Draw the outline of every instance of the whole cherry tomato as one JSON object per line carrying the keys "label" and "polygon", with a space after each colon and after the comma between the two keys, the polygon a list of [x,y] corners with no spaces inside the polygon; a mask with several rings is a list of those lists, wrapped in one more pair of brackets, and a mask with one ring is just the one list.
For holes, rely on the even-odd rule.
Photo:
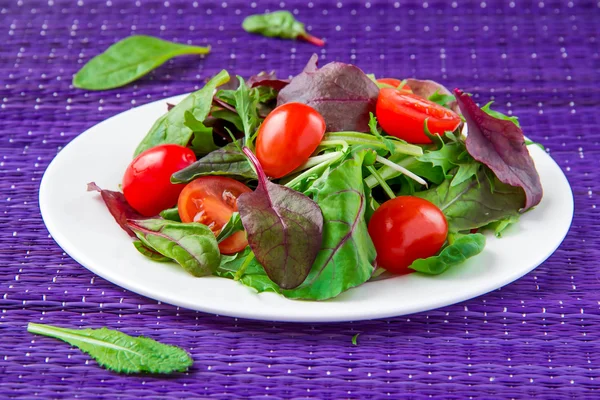
{"label": "whole cherry tomato", "polygon": [[[178,211],[182,222],[197,222],[207,225],[217,237],[223,227],[229,220],[233,212],[237,211],[237,198],[242,194],[252,190],[242,183],[230,178],[219,176],[204,176],[196,179],[185,186],[178,199]],[[222,254],[234,254],[244,249],[248,244],[245,231],[238,231],[218,244]]]}
{"label": "whole cherry tomato", "polygon": [[[395,88],[397,88],[401,85],[402,81],[398,79],[392,78],[382,78],[377,80],[377,82],[389,85]],[[413,93],[411,88],[410,88],[408,84],[404,84],[400,90],[405,93]]]}
{"label": "whole cherry tomato", "polygon": [[424,134],[424,122],[427,118],[427,124],[429,131],[433,134],[442,134],[446,131],[453,131],[459,126],[461,119],[455,112],[442,106],[413,94],[406,94],[392,88],[382,88],[379,94],[376,109],[377,120],[385,132],[391,135],[415,144],[426,144],[432,141]]}
{"label": "whole cherry tomato", "polygon": [[377,252],[377,264],[390,272],[398,274],[409,272],[408,268],[417,258],[426,258],[437,254],[446,241],[448,230],[448,225],[445,217],[441,210],[429,201],[413,196],[401,196],[383,203],[373,214],[368,225],[368,230]]}
{"label": "whole cherry tomato", "polygon": [[287,103],[276,108],[266,117],[259,130],[256,142],[256,155],[262,167],[267,175],[273,178],[280,178],[291,172],[303,164],[317,148],[321,141],[325,132],[326,124],[321,114],[311,107],[301,103]]}
{"label": "whole cherry tomato", "polygon": [[125,198],[132,207],[144,216],[154,216],[163,210],[173,206],[177,201],[179,194],[184,189],[184,184],[172,184],[170,180],[172,174],[188,166],[197,160],[193,151],[185,147],[173,144],[166,144],[151,148],[138,155],[128,166],[123,177],[122,187]]}

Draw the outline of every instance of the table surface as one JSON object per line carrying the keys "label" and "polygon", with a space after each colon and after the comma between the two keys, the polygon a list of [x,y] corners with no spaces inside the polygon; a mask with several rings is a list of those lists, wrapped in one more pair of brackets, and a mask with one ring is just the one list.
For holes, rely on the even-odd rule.
{"label": "table surface", "polygon": [[[375,398],[589,398],[599,396],[600,370],[600,249],[598,208],[600,145],[598,108],[600,104],[600,4],[595,1],[441,1],[437,0],[384,2],[376,1],[189,1],[7,0],[0,2],[0,255],[0,391],[7,396],[134,398],[140,396],[174,397]],[[93,275],[66,255],[52,240],[42,222],[38,205],[39,182],[49,162],[73,138],[98,122],[133,107],[201,87],[205,79],[223,68],[246,77],[260,70],[275,70],[283,77],[299,72],[313,51],[320,55],[321,63],[336,60],[355,63],[366,71],[382,76],[431,78],[474,94],[480,103],[495,100],[497,109],[520,116],[526,135],[544,144],[570,180],[575,197],[575,216],[571,230],[561,247],[548,261],[515,283],[481,297],[433,311],[386,320],[337,324],[301,324],[246,321],[185,310],[136,295]],[[99,368],[88,356],[59,341],[26,333],[29,320],[69,327],[111,327],[133,335],[141,334],[188,349],[196,363],[190,371],[169,377],[118,375]],[[86,92],[70,86],[72,75],[88,60],[114,42],[131,34],[148,34],[175,41],[212,45],[212,53],[204,59],[184,57],[171,61],[135,84],[104,92]],[[293,11],[314,34],[326,38],[326,47],[249,35],[240,28],[244,15],[283,8]],[[359,332],[358,346],[350,340]]]}

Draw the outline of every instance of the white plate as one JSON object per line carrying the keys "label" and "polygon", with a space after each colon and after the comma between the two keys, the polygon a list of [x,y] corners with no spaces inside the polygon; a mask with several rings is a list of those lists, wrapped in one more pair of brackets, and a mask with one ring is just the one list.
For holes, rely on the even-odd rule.
{"label": "white plate", "polygon": [[40,186],[40,209],[47,228],[57,242],[71,257],[94,273],[120,286],[154,299],[191,309],[222,315],[265,320],[315,322],[361,320],[396,316],[428,310],[456,303],[487,293],[520,278],[547,259],[561,243],[570,226],[573,213],[573,197],[568,181],[556,163],[543,151],[536,146],[529,147],[540,174],[545,193],[541,205],[527,213],[501,240],[489,235],[487,245],[482,254],[439,276],[434,277],[415,274],[369,283],[348,291],[336,298],[325,302],[293,301],[273,293],[258,293],[234,281],[216,277],[194,278],[176,265],[149,261],[135,250],[128,235],[116,224],[98,195],[86,191],[87,182],[94,181],[102,188],[116,190],[137,145],[157,118],[166,111],[166,102],[175,103],[183,97],[179,96],[138,107],[113,117],[93,127],[76,138],[58,154],[47,169]]}

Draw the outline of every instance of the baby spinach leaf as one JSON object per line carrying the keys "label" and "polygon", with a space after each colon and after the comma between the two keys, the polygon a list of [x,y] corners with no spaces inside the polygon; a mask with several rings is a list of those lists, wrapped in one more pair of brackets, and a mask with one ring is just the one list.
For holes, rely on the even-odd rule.
{"label": "baby spinach leaf", "polygon": [[248,242],[258,261],[264,268],[268,276],[283,289],[292,289],[301,284],[307,276],[316,257],[322,242],[323,216],[319,207],[313,200],[303,194],[283,186],[268,181],[266,176],[254,154],[245,146],[244,152],[255,167],[258,177],[258,188],[253,192],[240,195],[237,202],[240,215],[248,237]]}
{"label": "baby spinach leaf", "polygon": [[201,176],[212,175],[217,175],[228,176],[240,180],[247,180],[256,179],[256,174],[244,154],[238,150],[239,143],[230,143],[225,146],[208,154],[187,167],[179,171],[172,175],[171,180],[174,183],[187,183]]}
{"label": "baby spinach leaf", "polygon": [[312,107],[322,115],[326,123],[328,132],[352,131],[369,132],[370,113],[375,113],[376,105],[379,89],[375,83],[367,77],[365,73],[356,66],[339,62],[332,62],[317,70],[318,55],[314,54],[311,58],[303,72],[293,78],[288,85],[279,92],[277,105],[293,102],[298,102],[306,104]]}
{"label": "baby spinach leaf", "polygon": [[229,76],[227,71],[223,70],[214,77],[201,89],[189,95],[164,115],[159,118],[154,124],[146,136],[138,146],[135,152],[136,157],[142,152],[157,145],[169,143],[187,146],[192,136],[193,132],[186,124],[185,114],[188,112],[198,121],[203,122],[208,115],[212,106],[213,94],[217,87],[229,81]]}
{"label": "baby spinach leaf", "polygon": [[175,261],[191,274],[198,277],[213,274],[220,262],[220,253],[217,242],[213,233],[207,226],[197,223],[181,223],[160,219],[148,219],[144,220],[128,220],[128,227],[134,231],[140,241],[146,246]]}
{"label": "baby spinach leaf", "polygon": [[161,217],[167,220],[175,221],[177,222],[181,222],[180,216],[178,212],[178,207],[174,207],[172,208],[161,211],[160,216]]}
{"label": "baby spinach leaf", "polygon": [[195,154],[200,155],[204,155],[218,149],[219,147],[215,145],[213,137],[213,129],[204,125],[201,121],[197,120],[193,114],[189,111],[185,111],[184,116],[184,125],[193,132],[191,147]]}
{"label": "baby spinach leaf", "polygon": [[349,289],[365,282],[370,278],[374,270],[373,264],[376,256],[376,251],[367,230],[365,218],[366,201],[363,182],[363,162],[368,151],[356,152],[329,173],[326,178],[317,180],[311,189],[315,192],[315,200],[322,210],[325,220],[323,232],[323,243],[308,276],[302,285],[295,289],[282,291],[286,297],[296,299],[321,300],[332,298]]}
{"label": "baby spinach leaf", "polygon": [[28,332],[58,339],[78,348],[92,357],[103,367],[116,372],[130,374],[138,373],[165,374],[185,371],[192,366],[193,361],[187,352],[179,347],[163,344],[146,337],[133,337],[118,331],[105,328],[95,329],[70,329],[34,323],[29,323],[27,327]]}
{"label": "baby spinach leaf", "polygon": [[425,259],[417,259],[408,267],[412,269],[426,274],[435,275],[443,273],[449,268],[462,263],[468,259],[480,253],[484,249],[486,241],[485,236],[478,233],[461,236],[450,244],[443,248],[439,254]]}
{"label": "baby spinach leaf", "polygon": [[133,242],[134,246],[141,254],[154,261],[161,262],[169,262],[174,261],[167,257],[166,257],[150,248],[145,246],[141,241],[137,240]]}
{"label": "baby spinach leaf", "polygon": [[210,47],[201,47],[178,44],[149,36],[135,35],[126,38],[109,47],[106,51],[90,60],[73,78],[73,85],[78,88],[93,90],[105,90],[119,87],[138,79],[170,59],[177,56],[188,54],[198,54],[202,55],[210,53]]}
{"label": "baby spinach leaf", "polygon": [[494,177],[491,181],[486,177],[485,172],[481,171],[476,178],[472,178],[456,186],[450,186],[451,180],[447,179],[437,187],[417,193],[414,195],[428,200],[440,208],[447,218],[450,231],[455,232],[464,231],[482,227],[492,222],[512,216],[518,215],[518,211],[524,202],[524,193],[520,188],[504,184]]}
{"label": "baby spinach leaf", "polygon": [[520,128],[520,124],[517,116],[508,116],[504,114],[497,111],[493,110],[490,108],[494,101],[490,101],[480,109],[485,112],[492,117],[513,122],[516,126]]}
{"label": "baby spinach leaf", "polygon": [[216,270],[215,275],[226,278],[236,280],[245,285],[254,289],[259,293],[264,292],[271,292],[280,293],[279,286],[272,281],[267,275],[264,269],[255,258],[245,265],[244,270],[240,271],[251,251],[248,246],[244,251],[232,256],[222,256],[222,260],[221,264]]}
{"label": "baby spinach leaf", "polygon": [[87,187],[87,191],[95,191],[99,192],[106,206],[113,217],[120,227],[132,237],[136,237],[135,233],[128,227],[127,220],[130,219],[145,219],[146,217],[140,214],[128,204],[123,194],[119,192],[102,189],[93,182],[90,182]]}
{"label": "baby spinach leaf", "polygon": [[278,37],[284,39],[301,39],[318,46],[324,46],[324,41],[309,34],[305,31],[304,24],[296,20],[289,11],[282,10],[269,13],[252,15],[245,18],[242,25],[243,29],[250,33],[254,33],[269,37]]}
{"label": "baby spinach leaf", "polygon": [[219,233],[216,238],[218,243],[220,243],[236,232],[243,230],[243,226],[242,223],[241,218],[238,212],[234,212],[227,223],[222,227]]}
{"label": "baby spinach leaf", "polygon": [[522,205],[522,213],[539,204],[543,195],[543,190],[538,172],[527,148],[522,130],[512,121],[496,118],[483,111],[475,103],[472,98],[456,88],[455,92],[458,103],[466,120],[468,131],[466,142],[467,151],[476,160],[489,167],[500,181],[509,185],[522,188],[525,193],[525,201]]}

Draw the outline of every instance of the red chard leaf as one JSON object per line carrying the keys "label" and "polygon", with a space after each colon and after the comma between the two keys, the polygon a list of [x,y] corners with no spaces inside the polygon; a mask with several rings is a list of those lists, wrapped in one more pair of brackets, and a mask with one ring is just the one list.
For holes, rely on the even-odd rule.
{"label": "red chard leaf", "polygon": [[283,289],[292,289],[300,285],[306,278],[321,247],[323,227],[323,217],[319,206],[312,200],[301,193],[269,181],[253,153],[245,146],[244,152],[255,168],[258,176],[258,185],[255,191],[240,195],[237,202],[239,212],[244,228],[247,232],[249,244],[257,260],[263,267],[269,278]]}
{"label": "red chard leaf", "polygon": [[252,76],[246,81],[248,87],[253,88],[261,86],[267,86],[279,91],[289,84],[290,81],[287,79],[278,79],[273,71],[270,73],[262,72],[258,74]]}
{"label": "red chard leaf", "polygon": [[355,66],[339,62],[332,62],[317,70],[317,56],[313,55],[303,72],[293,78],[288,85],[279,92],[277,105],[293,102],[299,102],[311,106],[323,116],[329,132],[342,131],[350,131],[369,132],[370,112],[375,113],[375,109],[379,90],[376,84],[361,70]]}
{"label": "red chard leaf", "polygon": [[[415,95],[428,99],[437,92],[438,94],[443,95],[452,95],[452,93],[444,86],[434,81],[430,80],[408,79],[407,78],[406,82]],[[454,101],[448,104],[449,108],[458,113],[459,109],[457,102]]]}
{"label": "red chard leaf", "polygon": [[509,185],[522,188],[525,192],[526,200],[522,212],[536,206],[542,199],[543,191],[538,173],[527,148],[522,130],[511,121],[499,119],[489,115],[477,106],[470,96],[455,88],[456,98],[467,124],[468,130],[466,145],[467,150],[474,159],[488,166],[494,173],[500,181]]}
{"label": "red chard leaf", "polygon": [[135,233],[129,228],[127,221],[129,219],[134,219],[139,220],[148,218],[139,213],[128,204],[124,196],[121,192],[107,190],[103,190],[93,182],[88,183],[87,191],[96,191],[100,193],[103,200],[109,211],[121,228],[132,237],[136,237]]}

